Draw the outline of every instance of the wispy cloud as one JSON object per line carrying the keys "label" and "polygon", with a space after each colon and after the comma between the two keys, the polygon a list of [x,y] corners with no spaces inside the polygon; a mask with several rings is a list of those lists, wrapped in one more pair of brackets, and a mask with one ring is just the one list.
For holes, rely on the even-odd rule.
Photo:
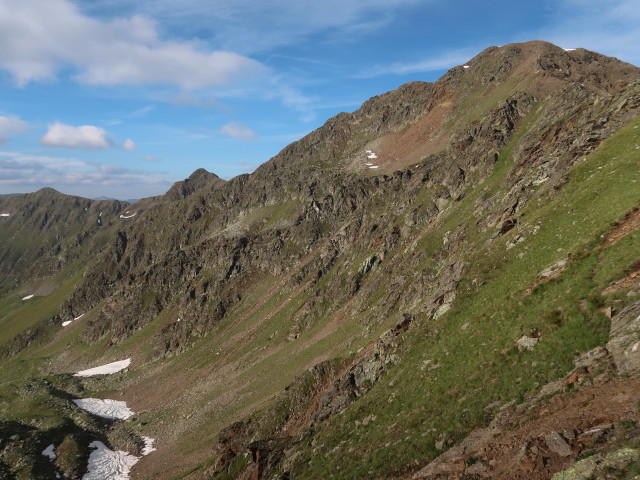
{"label": "wispy cloud", "polygon": [[258,134],[254,131],[247,127],[242,124],[234,122],[229,122],[220,128],[220,133],[227,136],[240,139],[252,139],[258,137]]}
{"label": "wispy cloud", "polygon": [[147,105],[145,106],[140,108],[126,115],[126,118],[140,118],[145,116],[149,113],[155,110],[155,105]]}
{"label": "wispy cloud", "polygon": [[259,75],[265,71],[264,67],[254,60],[230,51],[213,51],[204,49],[202,45],[191,42],[161,39],[156,24],[148,18],[138,15],[120,18],[106,22],[85,16],[70,0],[0,0],[0,67],[10,72],[18,85],[25,85],[31,81],[53,79],[61,69],[71,66],[77,70],[76,81],[93,85],[168,85],[191,89],[224,86],[239,78]]}
{"label": "wispy cloud", "polygon": [[371,78],[383,75],[401,75],[449,69],[454,66],[462,64],[478,52],[476,48],[470,49],[456,50],[442,53],[436,56],[412,62],[396,62],[386,65],[375,65],[370,67],[355,75],[356,78]]}
{"label": "wispy cloud", "polygon": [[145,156],[141,158],[142,161],[147,162],[157,162],[161,160],[161,158],[156,156],[152,156],[148,155],[150,156]]}
{"label": "wispy cloud", "polygon": [[279,47],[296,44],[313,37],[321,36],[323,41],[329,41],[338,34],[343,41],[345,34],[356,35],[369,34],[390,22],[399,11],[406,7],[423,4],[434,0],[329,0],[321,2],[293,0],[273,0],[266,2],[251,0],[183,0],[178,3],[173,0],[158,0],[151,2],[132,2],[128,0],[111,0],[107,2],[96,2],[92,0],[80,0],[82,5],[91,12],[101,15],[127,15],[142,14],[158,19],[173,30],[190,39],[195,33],[202,38],[211,38],[212,43],[226,49],[250,54],[270,52]]}
{"label": "wispy cloud", "polygon": [[77,148],[90,150],[95,149],[105,149],[110,147],[113,143],[107,137],[108,133],[105,129],[91,125],[75,126],[68,125],[58,122],[49,124],[47,133],[40,138],[40,143],[45,146],[54,147],[58,147]]}
{"label": "wispy cloud", "polygon": [[10,137],[23,133],[27,128],[27,123],[17,118],[2,116],[0,116],[0,144],[6,143]]}
{"label": "wispy cloud", "polygon": [[538,33],[539,37],[546,39],[565,48],[571,48],[582,47],[616,57],[635,64],[640,64],[640,9],[637,0],[559,0],[552,4],[551,21],[549,25],[541,29]]}

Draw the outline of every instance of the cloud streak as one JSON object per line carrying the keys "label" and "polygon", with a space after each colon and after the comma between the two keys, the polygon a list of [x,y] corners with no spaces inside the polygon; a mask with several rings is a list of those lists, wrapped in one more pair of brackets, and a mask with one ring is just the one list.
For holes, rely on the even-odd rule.
{"label": "cloud streak", "polygon": [[384,75],[403,75],[415,73],[428,72],[440,70],[445,70],[464,63],[477,53],[477,49],[467,49],[445,52],[431,58],[424,59],[414,62],[397,62],[386,65],[377,65],[370,67],[356,75],[355,78],[372,78]]}
{"label": "cloud streak", "polygon": [[174,0],[157,0],[153,2],[131,2],[127,0],[111,0],[107,2],[95,2],[91,0],[81,0],[81,4],[92,12],[109,15],[128,15],[143,14],[160,20],[173,30],[181,32],[184,37],[192,37],[194,33],[211,39],[214,44],[248,54],[269,52],[279,47],[296,44],[311,37],[320,35],[327,41],[336,36],[368,34],[390,22],[397,11],[405,7],[424,4],[425,0],[329,0],[321,2],[293,0],[273,0],[266,2],[251,0],[238,0],[231,2],[224,0],[183,0],[177,4]]}
{"label": "cloud streak", "polygon": [[148,18],[138,15],[105,22],[83,15],[70,0],[0,0],[0,67],[10,72],[19,86],[34,81],[55,79],[61,69],[71,66],[77,70],[76,80],[84,84],[109,86],[120,85],[163,85],[176,86],[187,90],[193,89],[224,86],[238,79],[260,75],[267,70],[257,61],[230,51],[209,51],[192,42],[161,39],[155,23]]}
{"label": "cloud streak", "polygon": [[31,187],[51,186],[52,185],[70,187],[94,187],[140,185],[169,185],[162,172],[151,172],[144,170],[131,169],[120,166],[102,164],[97,162],[87,162],[70,158],[46,156],[29,155],[18,152],[0,152],[0,187],[22,186]]}
{"label": "cloud streak", "polygon": [[220,133],[224,135],[239,139],[243,139],[245,140],[259,137],[257,133],[249,128],[239,123],[234,122],[230,122],[221,127]]}

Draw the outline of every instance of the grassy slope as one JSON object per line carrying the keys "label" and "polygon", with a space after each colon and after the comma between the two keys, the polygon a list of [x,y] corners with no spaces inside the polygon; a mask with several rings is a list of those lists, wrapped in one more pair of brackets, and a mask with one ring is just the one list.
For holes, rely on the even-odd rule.
{"label": "grassy slope", "polygon": [[[434,443],[439,436],[455,442],[472,428],[486,422],[490,413],[484,406],[498,400],[503,403],[513,399],[522,399],[525,394],[570,370],[575,355],[607,341],[608,319],[597,308],[605,304],[615,307],[620,303],[617,298],[602,299],[598,293],[613,280],[622,276],[640,256],[640,236],[637,231],[610,248],[600,249],[601,237],[628,211],[640,203],[640,173],[636,147],[640,142],[640,119],[635,119],[572,170],[568,184],[550,199],[545,195],[530,203],[521,214],[527,222],[483,248],[490,231],[475,237],[476,254],[469,260],[454,308],[441,318],[412,330],[408,349],[401,362],[372,391],[319,431],[315,446],[300,444],[307,462],[299,464],[295,478],[367,478],[372,474],[390,474],[417,459],[420,466],[437,455]],[[550,265],[570,254],[569,268],[557,279],[540,286],[530,296],[524,296],[525,290],[535,282],[540,266]],[[533,352],[519,352],[513,342],[523,334],[530,334],[532,329],[540,330],[542,340]],[[518,233],[526,239],[507,252],[506,245]],[[377,418],[366,425],[357,424],[373,412]],[[530,234],[527,225],[541,225],[537,234]],[[451,229],[450,220],[444,220],[441,233]],[[468,205],[459,205],[460,216],[468,212]],[[474,287],[473,279],[485,281],[480,287]],[[437,230],[428,236],[441,240]],[[509,159],[504,153],[500,160],[508,165]],[[426,248],[432,243],[426,238],[421,247]],[[448,218],[456,218],[455,206]]]}

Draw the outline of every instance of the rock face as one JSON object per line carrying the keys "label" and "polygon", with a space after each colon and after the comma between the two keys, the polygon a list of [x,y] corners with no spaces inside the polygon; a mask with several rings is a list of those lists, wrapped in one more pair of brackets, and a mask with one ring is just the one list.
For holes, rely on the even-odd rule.
{"label": "rock face", "polygon": [[[637,118],[640,107],[640,69],[586,50],[566,51],[543,41],[487,48],[468,63],[469,68],[455,67],[435,83],[414,82],[366,101],[358,111],[338,115],[255,170],[226,182],[201,169],[165,194],[130,205],[72,199],[49,192],[0,199],[1,220],[0,264],[7,288],[55,264],[50,273],[74,274],[55,311],[18,332],[0,348],[7,361],[36,356],[34,363],[60,382],[60,404],[86,390],[117,392],[140,405],[138,419],[98,432],[126,443],[141,443],[129,430],[148,428],[159,433],[158,451],[136,465],[143,478],[432,478],[440,476],[545,479],[569,465],[590,447],[620,434],[631,400],[640,387],[633,379],[624,387],[613,365],[632,377],[637,373],[638,312],[632,296],[605,294],[611,282],[636,271],[635,226],[608,236],[610,228],[637,205]],[[112,351],[132,357],[132,366],[118,379],[68,379],[84,355],[110,355]],[[35,428],[44,445],[61,443],[60,432]],[[27,236],[43,235],[42,250],[18,243]],[[2,398],[16,399],[14,380],[0,384]],[[607,403],[597,388],[609,382],[616,390]],[[377,170],[365,164],[374,150]],[[606,344],[609,313],[612,317],[610,343]],[[56,327],[76,318],[63,332]],[[580,400],[569,406],[572,393]]]}
{"label": "rock face", "polygon": [[620,312],[611,319],[610,339],[607,345],[607,349],[611,354],[619,373],[634,374],[640,373],[640,302],[635,302]]}

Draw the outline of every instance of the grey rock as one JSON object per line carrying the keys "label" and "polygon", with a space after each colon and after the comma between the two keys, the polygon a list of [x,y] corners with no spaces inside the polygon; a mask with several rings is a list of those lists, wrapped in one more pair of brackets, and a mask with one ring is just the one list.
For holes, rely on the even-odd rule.
{"label": "grey rock", "polygon": [[518,339],[517,342],[519,350],[533,350],[535,346],[539,341],[539,338],[530,337],[526,335],[525,335]]}
{"label": "grey rock", "polygon": [[568,469],[557,473],[553,475],[552,480],[586,480],[591,479],[597,467],[600,454],[595,456],[592,456],[578,462]]}
{"label": "grey rock", "polygon": [[555,453],[559,455],[564,457],[568,457],[573,454],[572,450],[570,446],[562,436],[557,432],[552,432],[544,436],[545,442],[550,450]]}
{"label": "grey rock", "polygon": [[478,462],[471,465],[467,468],[466,467],[465,473],[468,475],[472,475],[481,476],[487,473],[488,469],[485,464],[481,462]]}
{"label": "grey rock", "polygon": [[567,263],[568,259],[564,258],[556,262],[550,266],[540,272],[538,275],[539,278],[547,278],[552,277],[560,273],[565,267]]}
{"label": "grey rock", "polygon": [[577,368],[586,368],[590,370],[596,364],[608,358],[608,352],[603,346],[599,346],[583,354],[576,359],[574,363]]}
{"label": "grey rock", "polygon": [[640,373],[640,301],[637,301],[613,317],[611,321],[610,332],[610,339],[607,345],[607,350],[611,353],[617,369],[619,373]]}

